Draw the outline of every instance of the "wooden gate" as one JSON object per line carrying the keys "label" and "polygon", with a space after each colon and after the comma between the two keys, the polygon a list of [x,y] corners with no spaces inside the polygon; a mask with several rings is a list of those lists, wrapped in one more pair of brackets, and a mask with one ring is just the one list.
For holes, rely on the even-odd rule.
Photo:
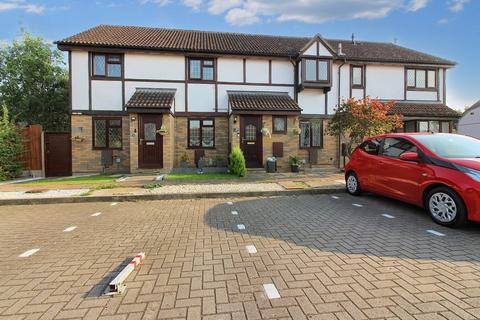
{"label": "wooden gate", "polygon": [[58,176],[70,176],[72,173],[72,162],[71,141],[71,137],[70,133],[45,133],[45,174],[47,177]]}

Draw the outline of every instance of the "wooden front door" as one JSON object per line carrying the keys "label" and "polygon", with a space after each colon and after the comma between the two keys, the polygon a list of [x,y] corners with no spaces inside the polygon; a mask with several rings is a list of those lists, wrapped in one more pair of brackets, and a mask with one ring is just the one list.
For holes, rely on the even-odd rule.
{"label": "wooden front door", "polygon": [[138,145],[139,157],[138,162],[139,168],[159,169],[163,167],[163,137],[156,131],[161,128],[162,122],[162,114],[140,114],[139,119],[138,138],[139,136]]}
{"label": "wooden front door", "polygon": [[241,141],[240,142],[242,151],[243,151],[246,162],[246,166],[250,168],[256,168],[263,167],[262,137],[261,129],[262,123],[262,116],[241,116],[240,121],[240,137]]}
{"label": "wooden front door", "polygon": [[71,141],[71,137],[70,133],[45,133],[45,174],[47,177],[62,176],[70,176],[72,173],[72,158]]}

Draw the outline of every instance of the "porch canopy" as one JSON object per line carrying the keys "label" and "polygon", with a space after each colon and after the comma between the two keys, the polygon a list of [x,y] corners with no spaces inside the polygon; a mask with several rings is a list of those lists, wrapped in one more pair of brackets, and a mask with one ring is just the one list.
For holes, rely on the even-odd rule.
{"label": "porch canopy", "polygon": [[456,111],[448,107],[447,105],[439,103],[435,104],[435,103],[428,104],[418,103],[397,103],[387,112],[390,114],[399,114],[404,116],[404,120],[413,119],[420,119],[424,118],[435,119],[439,118],[447,120],[456,120],[461,116]]}
{"label": "porch canopy", "polygon": [[302,110],[296,102],[291,98],[287,92],[277,92],[255,91],[227,91],[229,104],[231,112],[237,114],[299,114]]}
{"label": "porch canopy", "polygon": [[128,112],[137,113],[170,113],[175,101],[175,97],[176,89],[158,88],[136,88],[135,92],[127,103],[126,106]]}

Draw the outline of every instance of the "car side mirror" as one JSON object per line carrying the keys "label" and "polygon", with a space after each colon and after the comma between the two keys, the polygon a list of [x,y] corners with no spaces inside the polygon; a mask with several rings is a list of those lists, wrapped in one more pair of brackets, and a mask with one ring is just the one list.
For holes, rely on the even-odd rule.
{"label": "car side mirror", "polygon": [[400,158],[401,160],[408,161],[419,162],[420,160],[418,153],[414,152],[406,152],[402,154],[401,153]]}

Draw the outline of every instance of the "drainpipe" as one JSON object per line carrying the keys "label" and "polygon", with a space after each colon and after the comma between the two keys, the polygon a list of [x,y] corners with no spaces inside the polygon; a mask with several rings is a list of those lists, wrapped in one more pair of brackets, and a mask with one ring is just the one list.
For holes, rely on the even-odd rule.
{"label": "drainpipe", "polygon": [[[338,87],[337,91],[338,95],[337,107],[340,106],[341,85],[341,69],[346,63],[346,58],[344,58],[342,63],[339,65],[338,72]],[[338,138],[338,167],[339,169],[342,168],[341,163],[342,154],[341,151],[342,148],[341,143],[341,135],[339,135]],[[344,160],[343,167],[345,166],[345,162]]]}

